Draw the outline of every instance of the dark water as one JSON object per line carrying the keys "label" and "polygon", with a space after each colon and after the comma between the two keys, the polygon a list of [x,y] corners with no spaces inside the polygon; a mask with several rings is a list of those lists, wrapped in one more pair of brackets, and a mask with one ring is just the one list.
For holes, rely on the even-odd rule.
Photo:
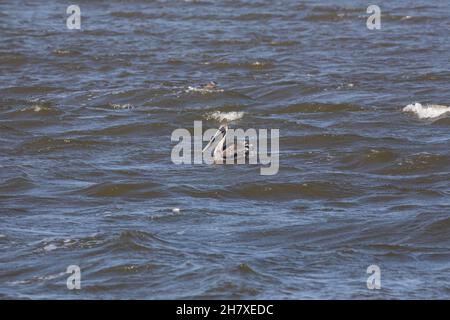
{"label": "dark water", "polygon": [[[367,30],[367,1],[76,1],[81,9],[81,31],[66,29],[67,1],[0,1],[0,298],[313,298],[450,298],[450,116],[423,119],[401,110],[410,103],[450,105],[450,1],[376,1],[382,11],[382,30]],[[206,127],[218,127],[217,112],[243,112],[235,127],[280,129],[280,172],[274,176],[260,176],[260,166],[174,165],[170,160],[172,131],[178,128],[192,129],[194,120],[203,120]],[[68,291],[66,269],[70,264],[81,267],[81,290]],[[381,268],[381,290],[368,290],[366,268],[374,263]],[[203,92],[189,89],[213,79],[221,89]]]}

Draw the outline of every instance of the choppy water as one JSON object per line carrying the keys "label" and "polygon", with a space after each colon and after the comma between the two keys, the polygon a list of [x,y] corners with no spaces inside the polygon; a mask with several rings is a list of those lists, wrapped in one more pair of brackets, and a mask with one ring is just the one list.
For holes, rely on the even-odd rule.
{"label": "choppy water", "polygon": [[[109,1],[74,1],[82,10],[81,31],[66,29],[66,1],[7,1],[0,4],[0,298],[450,298],[450,119],[448,113],[435,117],[421,117],[417,108],[402,109],[413,103],[450,106],[450,3],[446,1],[377,1],[382,11],[382,30],[366,29],[367,1]],[[217,116],[225,112],[243,112],[236,128],[280,128],[280,172],[274,176],[260,176],[258,166],[172,165],[170,133],[177,128],[192,129],[194,120],[203,120],[206,127],[218,127]],[[80,265],[82,290],[70,292],[66,287],[68,265]],[[374,263],[381,268],[381,291],[368,291],[366,268]],[[205,92],[191,89],[211,80],[218,82],[220,90]]]}

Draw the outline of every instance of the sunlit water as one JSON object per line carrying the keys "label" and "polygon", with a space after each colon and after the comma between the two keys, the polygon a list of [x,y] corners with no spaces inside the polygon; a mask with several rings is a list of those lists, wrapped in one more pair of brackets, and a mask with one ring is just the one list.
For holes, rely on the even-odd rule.
{"label": "sunlit water", "polygon": [[[173,298],[376,298],[450,298],[450,121],[449,114],[422,109],[429,105],[450,106],[450,1],[377,1],[382,11],[381,30],[367,30],[367,1],[118,1],[74,1],[81,7],[81,31],[66,29],[67,1],[8,1],[0,2],[0,298],[133,298],[150,299]],[[215,128],[225,112],[233,112],[235,128],[280,129],[280,170],[276,176],[261,176],[259,165],[174,165],[171,160],[171,132],[179,127],[192,130],[194,120],[203,121],[204,127]],[[381,290],[367,290],[367,267],[374,264],[381,268]],[[68,265],[81,267],[81,290],[67,290]],[[210,80],[218,82],[218,90],[196,90]]]}

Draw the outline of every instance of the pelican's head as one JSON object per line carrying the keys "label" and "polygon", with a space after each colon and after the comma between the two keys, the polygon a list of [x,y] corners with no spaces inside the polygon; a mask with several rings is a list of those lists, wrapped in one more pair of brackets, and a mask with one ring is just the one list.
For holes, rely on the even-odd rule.
{"label": "pelican's head", "polygon": [[226,135],[228,128],[227,122],[223,120],[218,130],[217,131],[205,147],[202,151],[202,153],[206,151],[215,140],[220,137],[224,137]]}

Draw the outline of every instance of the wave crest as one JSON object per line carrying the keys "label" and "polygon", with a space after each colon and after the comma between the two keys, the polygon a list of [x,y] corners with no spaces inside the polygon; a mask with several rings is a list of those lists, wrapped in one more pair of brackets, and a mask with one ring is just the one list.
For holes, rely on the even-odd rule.
{"label": "wave crest", "polygon": [[238,112],[234,111],[230,112],[226,112],[214,111],[216,112],[209,113],[206,115],[206,119],[209,120],[215,120],[220,121],[220,122],[225,120],[230,121],[235,121],[240,119],[244,117],[244,112]]}
{"label": "wave crest", "polygon": [[450,107],[445,106],[441,105],[432,105],[434,104],[422,106],[424,105],[417,103],[413,103],[415,104],[410,104],[403,108],[404,113],[405,112],[411,112],[415,114],[421,119],[437,118],[445,114],[450,112]]}

